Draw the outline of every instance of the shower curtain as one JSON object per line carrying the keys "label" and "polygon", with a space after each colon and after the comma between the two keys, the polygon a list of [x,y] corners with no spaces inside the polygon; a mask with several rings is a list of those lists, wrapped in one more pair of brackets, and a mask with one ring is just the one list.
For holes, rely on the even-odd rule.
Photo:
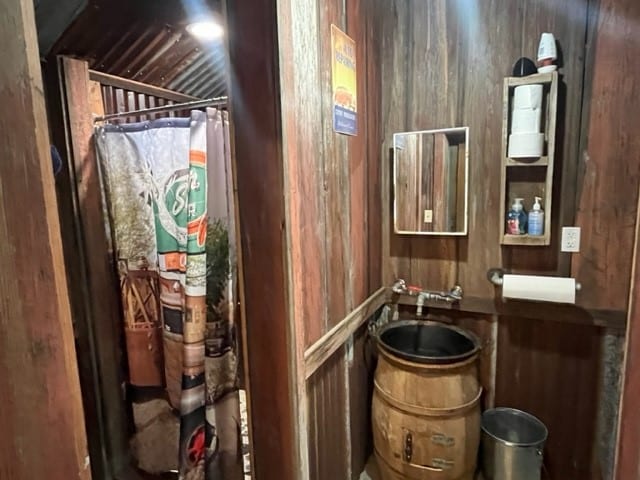
{"label": "shower curtain", "polygon": [[243,478],[238,397],[238,367],[235,328],[235,309],[237,284],[230,156],[226,112],[208,108],[207,112],[193,111],[190,118],[168,118],[132,124],[108,125],[96,129],[96,142],[104,189],[105,210],[119,272],[131,395],[136,431],[132,444],[139,466],[152,474],[178,468],[183,480],[233,480]]}

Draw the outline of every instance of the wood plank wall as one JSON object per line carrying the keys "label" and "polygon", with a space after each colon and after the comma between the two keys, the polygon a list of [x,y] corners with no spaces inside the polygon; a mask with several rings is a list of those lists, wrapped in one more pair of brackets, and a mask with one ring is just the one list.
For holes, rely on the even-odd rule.
{"label": "wood plank wall", "polygon": [[[499,137],[502,126],[502,78],[510,74],[514,61],[521,56],[535,57],[540,32],[554,31],[559,40],[563,54],[563,98],[560,121],[567,133],[558,147],[562,158],[573,159],[577,157],[581,105],[586,9],[584,2],[560,2],[552,5],[548,2],[493,0],[489,1],[425,2],[399,0],[390,2],[380,2],[379,9],[391,10],[382,23],[382,111],[385,178],[389,178],[391,136],[394,132],[470,125],[470,182],[469,237],[460,239],[438,238],[427,239],[393,235],[391,227],[384,229],[385,252],[390,258],[385,264],[384,278],[387,283],[397,277],[405,277],[428,288],[446,289],[458,280],[469,296],[492,298],[495,290],[484,275],[489,268],[498,267],[552,274],[568,273],[568,258],[562,258],[555,247],[533,249],[513,247],[501,249],[498,238],[502,228],[499,224],[499,175],[500,142],[491,140]],[[558,199],[558,211],[565,212],[565,204],[573,205],[569,195]],[[564,171],[576,167],[569,160],[560,162],[562,170],[557,177],[565,177]],[[385,182],[387,198],[391,199],[391,182]],[[385,217],[390,223],[389,202],[385,202]]]}
{"label": "wood plank wall", "polygon": [[3,66],[0,72],[0,100],[5,110],[0,117],[0,248],[0,402],[0,479],[59,478],[86,480],[91,478],[69,300],[58,217],[41,71],[39,61],[33,2],[29,0],[11,0],[0,3],[0,61]]}
{"label": "wood plank wall", "polygon": [[[490,267],[546,275],[573,275],[583,284],[575,317],[585,317],[585,308],[613,311],[620,317],[626,311],[640,161],[637,143],[631,129],[638,108],[628,103],[637,97],[637,47],[638,10],[635,0],[614,1],[552,2],[537,0],[472,0],[423,2],[416,0],[377,0],[377,8],[387,14],[380,17],[382,98],[384,218],[383,232],[384,284],[399,277],[429,289],[447,289],[458,281],[467,295],[493,304],[496,292],[485,276]],[[597,429],[604,329],[587,325],[571,325],[554,322],[552,307],[549,322],[497,316],[496,404],[523,408],[540,417],[550,429],[546,465],[551,478],[602,478],[607,467],[599,464]],[[554,32],[559,45],[562,78],[557,136],[552,245],[548,248],[500,247],[499,167],[503,77],[510,75],[513,64],[520,55],[535,58],[540,32]],[[392,234],[390,163],[391,136],[394,132],[456,126],[470,126],[470,220],[468,237],[462,239],[405,237]],[[563,224],[583,227],[582,253],[572,256],[559,253],[559,232]],[[521,303],[522,309],[536,309],[535,304]]]}
{"label": "wood plank wall", "polygon": [[[640,421],[640,379],[639,375],[640,342],[640,284],[638,258],[637,192],[640,175],[640,138],[636,130],[640,119],[640,64],[636,61],[640,56],[640,3],[635,0],[601,0],[598,14],[594,16],[589,37],[590,50],[588,60],[591,65],[587,96],[592,99],[584,113],[583,138],[579,172],[578,217],[581,221],[588,248],[583,250],[572,266],[575,275],[590,278],[589,295],[594,297],[593,301],[607,300],[616,305],[626,305],[628,292],[624,283],[634,265],[628,317],[625,368],[619,426],[618,455],[616,459],[615,480],[640,480],[640,435],[637,427]],[[634,243],[634,222],[636,232],[633,261],[631,256]]]}
{"label": "wood plank wall", "polygon": [[[289,217],[291,294],[297,350],[308,348],[381,286],[381,263],[380,170],[378,36],[374,29],[373,3],[359,0],[301,0],[297,1],[283,0],[279,3],[279,33],[282,64],[281,85],[286,192]],[[361,472],[369,450],[366,446],[369,419],[366,413],[368,400],[363,354],[357,354],[364,340],[362,334],[339,349],[306,383],[307,394],[301,393],[300,402],[307,405],[307,417],[301,424],[301,435],[308,429],[309,471],[311,479],[358,477]],[[333,132],[331,77],[331,24],[335,24],[356,41],[357,73],[358,134],[353,138]]]}
{"label": "wood plank wall", "polygon": [[252,450],[252,476],[266,480],[295,480],[299,478],[298,412],[296,372],[298,367],[295,355],[294,335],[291,327],[285,233],[287,214],[283,197],[285,191],[280,96],[278,37],[278,14],[275,0],[255,0],[247,3],[228,0],[223,3],[227,27],[226,39],[229,51],[229,87],[234,173],[238,208],[241,248],[239,254],[244,343],[246,347],[245,367],[248,377],[248,392]]}
{"label": "wood plank wall", "polygon": [[582,227],[582,251],[573,258],[572,274],[583,281],[582,302],[589,307],[626,310],[628,300],[637,205],[638,185],[640,178],[640,141],[635,128],[639,120],[640,96],[640,67],[636,59],[640,57],[640,3],[635,0],[599,0],[599,8],[593,10],[590,27],[586,88],[577,182],[577,224]]}

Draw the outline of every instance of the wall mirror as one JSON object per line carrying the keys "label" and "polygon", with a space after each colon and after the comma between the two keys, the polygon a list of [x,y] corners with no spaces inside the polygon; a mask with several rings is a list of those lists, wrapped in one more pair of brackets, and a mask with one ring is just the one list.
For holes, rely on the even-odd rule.
{"label": "wall mirror", "polygon": [[449,235],[462,236],[467,234],[468,216],[468,127],[395,133],[393,137],[394,223],[394,232],[400,234],[431,235]]}

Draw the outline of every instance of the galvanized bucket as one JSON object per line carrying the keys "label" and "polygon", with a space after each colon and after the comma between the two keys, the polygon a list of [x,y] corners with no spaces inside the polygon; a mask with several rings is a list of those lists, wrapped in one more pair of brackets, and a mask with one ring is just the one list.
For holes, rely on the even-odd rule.
{"label": "galvanized bucket", "polygon": [[481,424],[482,434],[481,444],[482,452],[482,465],[485,480],[540,480],[543,461],[543,451],[548,432],[546,427],[539,419],[528,413],[513,408],[496,408],[483,412]]}

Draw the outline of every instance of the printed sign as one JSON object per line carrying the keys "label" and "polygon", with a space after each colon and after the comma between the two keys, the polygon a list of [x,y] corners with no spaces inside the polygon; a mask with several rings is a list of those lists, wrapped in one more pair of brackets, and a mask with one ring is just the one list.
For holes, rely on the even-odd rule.
{"label": "printed sign", "polygon": [[356,46],[354,41],[334,25],[331,25],[332,65],[333,116],[333,124],[335,132],[351,135],[357,135],[357,101],[356,60]]}

